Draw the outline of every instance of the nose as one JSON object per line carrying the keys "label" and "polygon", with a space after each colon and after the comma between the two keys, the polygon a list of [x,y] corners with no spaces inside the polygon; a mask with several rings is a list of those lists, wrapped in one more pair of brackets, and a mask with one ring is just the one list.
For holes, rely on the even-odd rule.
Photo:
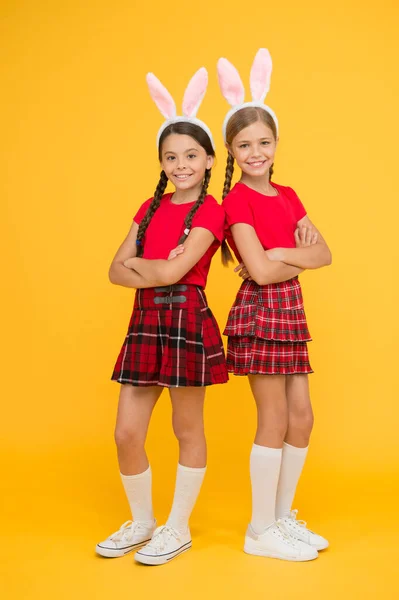
{"label": "nose", "polygon": [[185,162],[180,161],[177,168],[180,170],[182,170],[186,169],[186,167],[184,163]]}
{"label": "nose", "polygon": [[261,148],[259,146],[255,146],[252,151],[252,158],[259,158],[261,155]]}

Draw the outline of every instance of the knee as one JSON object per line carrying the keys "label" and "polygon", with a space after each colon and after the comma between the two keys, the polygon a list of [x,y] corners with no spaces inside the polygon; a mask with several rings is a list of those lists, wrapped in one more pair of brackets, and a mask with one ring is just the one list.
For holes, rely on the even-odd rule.
{"label": "knee", "polygon": [[283,441],[286,435],[288,427],[287,419],[282,419],[280,420],[276,420],[272,423],[259,423],[257,429],[258,435],[264,436],[268,436],[272,435],[274,439]]}
{"label": "knee", "polygon": [[288,427],[288,415],[286,410],[282,409],[280,410],[274,410],[271,415],[270,411],[267,415],[263,414],[258,414],[257,439],[265,442],[266,446],[271,440],[275,443],[281,443],[285,438]]}
{"label": "knee", "polygon": [[312,431],[314,423],[314,417],[312,409],[310,407],[305,409],[297,409],[289,413],[288,420],[288,426],[289,430],[309,436]]}
{"label": "knee", "polygon": [[173,419],[173,427],[174,433],[180,445],[181,444],[188,444],[203,438],[204,436],[204,428],[202,422],[194,423],[181,422],[177,419]]}
{"label": "knee", "polygon": [[145,440],[141,432],[135,428],[122,425],[116,427],[114,434],[114,437],[117,448],[120,449],[136,447],[144,447]]}

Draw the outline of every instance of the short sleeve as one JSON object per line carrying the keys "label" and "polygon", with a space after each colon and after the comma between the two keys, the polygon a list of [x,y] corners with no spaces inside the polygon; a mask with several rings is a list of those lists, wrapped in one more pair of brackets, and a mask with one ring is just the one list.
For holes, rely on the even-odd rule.
{"label": "short sleeve", "polygon": [[301,220],[305,215],[306,217],[307,212],[304,206],[295,191],[291,188],[287,188],[289,195],[290,200],[293,207],[294,212],[295,216],[297,222]]}
{"label": "short sleeve", "polygon": [[223,242],[224,236],[225,212],[222,206],[218,204],[214,197],[208,196],[203,205],[198,210],[193,219],[192,228],[197,227],[201,227],[209,230],[219,242]]}
{"label": "short sleeve", "polygon": [[133,220],[139,225],[142,220],[144,217],[151,203],[153,198],[150,198],[141,205],[141,206],[134,217]]}
{"label": "short sleeve", "polygon": [[224,200],[222,205],[225,211],[226,217],[226,223],[228,227],[238,223],[244,223],[255,227],[253,213],[246,197],[242,194],[237,194],[234,190],[228,194]]}

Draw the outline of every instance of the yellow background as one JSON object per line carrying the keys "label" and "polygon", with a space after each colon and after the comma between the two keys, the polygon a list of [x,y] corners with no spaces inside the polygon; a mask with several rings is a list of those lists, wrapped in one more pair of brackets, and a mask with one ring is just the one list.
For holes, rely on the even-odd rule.
{"label": "yellow background", "polygon": [[[1,516],[1,549],[6,598],[109,598],[120,597],[227,598],[394,598],[394,559],[398,533],[396,507],[398,486],[397,319],[398,210],[397,206],[398,6],[394,1],[351,0],[254,3],[230,2],[184,3],[86,0],[50,1],[2,1],[0,12],[1,84],[1,173],[2,339]],[[305,301],[312,335],[311,358],[316,373],[311,379],[316,424],[310,452],[295,504],[312,527],[330,539],[331,548],[312,564],[295,564],[255,558],[242,554],[243,535],[250,512],[248,461],[255,425],[255,410],[245,379],[232,378],[229,384],[208,390],[206,413],[210,468],[192,520],[194,550],[167,566],[151,570],[134,565],[132,556],[112,562],[94,557],[93,547],[129,517],[120,482],[113,441],[113,430],[119,385],[108,381],[129,320],[133,293],[108,283],[107,268],[139,205],[152,194],[159,175],[155,137],[162,120],[147,91],[144,76],[150,69],[164,82],[179,104],[190,76],[203,64],[210,70],[209,89],[199,114],[215,132],[218,160],[209,189],[219,200],[225,161],[220,126],[228,107],[218,91],[215,66],[220,55],[229,58],[239,69],[249,94],[248,76],[253,57],[259,47],[268,46],[275,64],[268,102],[280,117],[281,141],[276,162],[276,182],[294,186],[333,250],[333,267],[303,275]],[[170,427],[170,406],[165,392],[153,418],[147,447],[154,473],[154,499],[158,522],[165,520],[172,498],[178,450]],[[222,327],[239,282],[233,272],[222,268],[216,256],[209,279],[208,299]]]}

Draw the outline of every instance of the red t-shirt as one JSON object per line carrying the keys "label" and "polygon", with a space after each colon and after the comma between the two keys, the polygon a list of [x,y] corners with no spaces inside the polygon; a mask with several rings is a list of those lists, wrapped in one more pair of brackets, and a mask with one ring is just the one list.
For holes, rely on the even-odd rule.
{"label": "red t-shirt", "polygon": [[[171,203],[172,193],[168,193],[163,196],[159,207],[155,212],[146,231],[143,242],[144,246],[143,258],[150,259],[167,259],[171,250],[176,247],[185,229],[184,220],[194,203],[178,204]],[[224,238],[224,231],[225,215],[224,210],[211,195],[207,195],[203,203],[197,211],[192,221],[192,228],[201,227],[209,230],[215,237],[214,241],[196,265],[181,279],[179,283],[192,284],[205,287],[212,258],[219,247]],[[134,218],[135,223],[140,224],[153,198],[149,198],[140,208]]]}
{"label": "red t-shirt", "polygon": [[231,233],[230,227],[237,223],[245,223],[253,226],[262,245],[265,250],[280,247],[290,248],[295,247],[294,234],[298,221],[306,215],[306,210],[295,192],[292,188],[271,183],[278,192],[278,196],[269,196],[259,193],[239,181],[224,199],[222,205],[226,213],[226,237],[229,244],[236,256],[238,261],[242,262],[238,252]]}

